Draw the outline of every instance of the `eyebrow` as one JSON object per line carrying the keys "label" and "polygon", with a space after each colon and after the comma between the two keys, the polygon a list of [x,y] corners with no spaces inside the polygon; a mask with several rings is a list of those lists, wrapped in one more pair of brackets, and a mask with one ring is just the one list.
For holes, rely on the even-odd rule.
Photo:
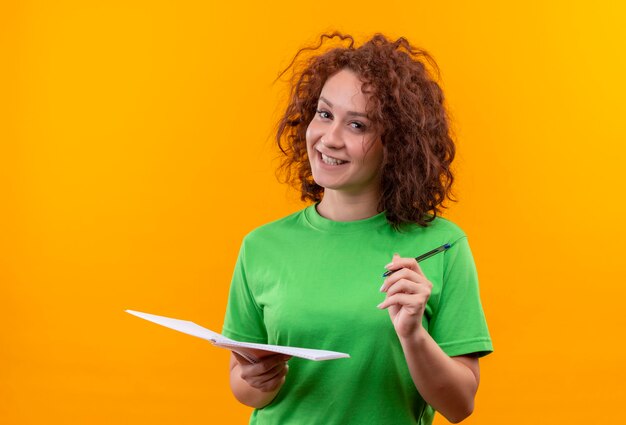
{"label": "eyebrow", "polygon": [[[365,117],[363,118],[370,118],[366,115],[368,114],[352,111],[347,111],[347,115]],[[320,95],[319,99],[327,104],[332,108],[333,106],[333,104],[325,98],[321,96]]]}

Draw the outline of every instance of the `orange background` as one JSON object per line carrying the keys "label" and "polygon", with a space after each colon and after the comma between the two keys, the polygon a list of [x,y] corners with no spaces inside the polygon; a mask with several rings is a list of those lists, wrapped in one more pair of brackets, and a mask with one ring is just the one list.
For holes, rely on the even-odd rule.
{"label": "orange background", "polygon": [[271,83],[300,47],[313,42],[321,31],[339,29],[361,38],[379,31],[394,37],[403,36],[430,51],[439,63],[458,141],[457,192],[460,200],[445,213],[468,233],[479,271],[483,301],[497,353],[482,360],[482,380],[475,412],[467,424],[578,424],[618,422],[626,392],[624,340],[626,282],[617,266],[624,264],[625,215],[624,182],[626,72],[624,7],[605,0],[508,3],[499,1],[453,2],[390,1],[382,2],[312,2],[16,1],[0,4],[0,324],[0,424],[179,424],[246,423],[250,410],[234,401],[227,384],[227,351],[212,347],[207,342],[153,325],[124,313],[127,308],[195,321],[216,331],[221,328],[230,278],[241,237],[256,226],[301,208],[296,196],[274,178],[276,152],[270,137],[287,86]]}

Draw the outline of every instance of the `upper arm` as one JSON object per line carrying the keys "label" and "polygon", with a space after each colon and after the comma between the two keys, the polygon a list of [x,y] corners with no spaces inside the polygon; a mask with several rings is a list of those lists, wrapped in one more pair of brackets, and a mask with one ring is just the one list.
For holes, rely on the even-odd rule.
{"label": "upper arm", "polygon": [[[493,349],[481,302],[476,268],[466,235],[452,243],[452,247],[443,253],[443,278],[436,283],[441,286],[438,301],[433,301],[432,308],[432,314],[429,321],[428,332],[444,352],[450,356],[467,357],[467,361],[472,357],[479,357],[490,353]],[[474,361],[469,361],[467,367],[473,366]],[[459,323],[459,316],[463,316],[463,322]]]}
{"label": "upper arm", "polygon": [[257,279],[248,280],[248,276],[249,272],[246,261],[245,249],[246,245],[245,238],[241,246],[233,274],[221,333],[228,338],[248,342],[267,343],[267,334],[264,321],[263,312],[257,301],[254,288]]}
{"label": "upper arm", "polygon": [[237,362],[234,356],[231,351],[230,355],[229,364],[229,371],[232,372],[232,371],[238,363]]}

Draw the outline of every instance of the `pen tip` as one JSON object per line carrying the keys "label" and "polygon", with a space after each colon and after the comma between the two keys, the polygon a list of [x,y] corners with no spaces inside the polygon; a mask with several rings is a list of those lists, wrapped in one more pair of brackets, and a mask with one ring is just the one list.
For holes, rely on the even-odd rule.
{"label": "pen tip", "polygon": [[448,243],[447,242],[444,246],[445,249],[449,249],[451,246],[452,245]]}

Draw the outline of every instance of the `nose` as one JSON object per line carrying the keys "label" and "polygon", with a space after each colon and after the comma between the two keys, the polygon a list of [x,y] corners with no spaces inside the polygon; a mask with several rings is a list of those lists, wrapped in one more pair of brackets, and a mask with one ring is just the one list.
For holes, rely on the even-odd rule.
{"label": "nose", "polygon": [[335,122],[329,126],[322,136],[320,140],[323,145],[330,149],[340,149],[343,145],[343,140],[339,132],[339,126],[337,122]]}

